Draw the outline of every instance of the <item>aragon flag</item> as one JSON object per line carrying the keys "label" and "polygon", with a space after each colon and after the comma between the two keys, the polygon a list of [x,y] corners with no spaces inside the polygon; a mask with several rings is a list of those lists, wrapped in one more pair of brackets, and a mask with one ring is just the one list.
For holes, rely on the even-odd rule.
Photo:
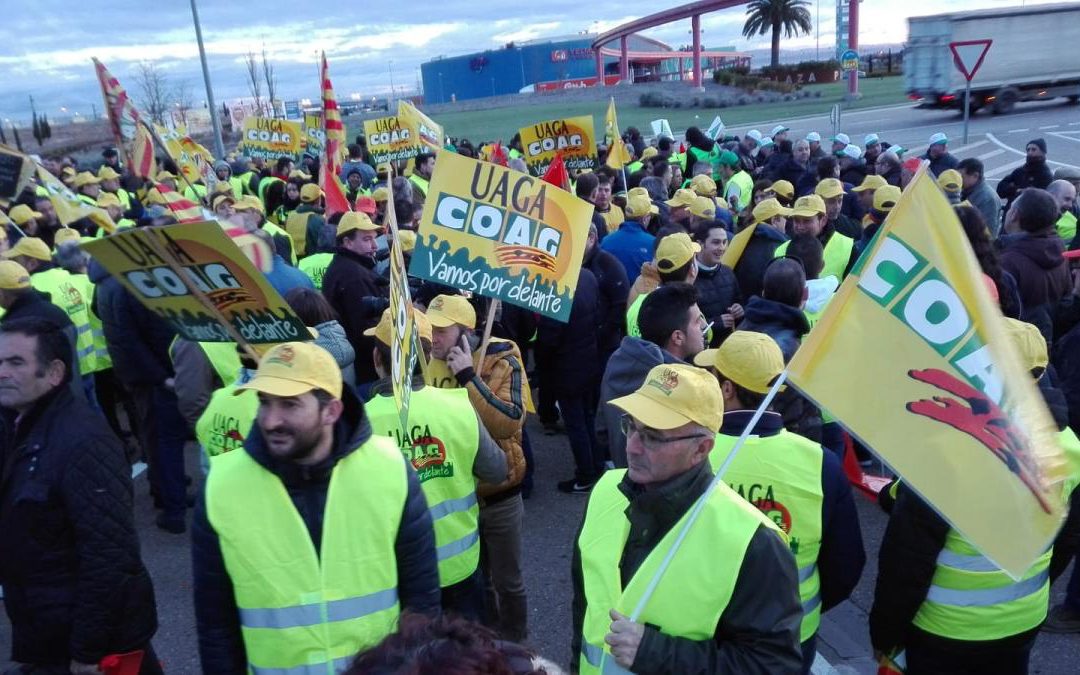
{"label": "aragon flag", "polygon": [[124,89],[100,61],[95,58],[93,60],[102,91],[105,109],[108,115],[113,135],[122,153],[128,169],[134,175],[141,178],[148,178],[152,176],[155,166],[153,144],[152,138],[140,114],[131,101]]}
{"label": "aragon flag", "polygon": [[981,271],[955,213],[923,165],[789,365],[790,380],[886,461],[902,479],[988,559],[1015,579],[1021,579],[1052,542],[1063,518],[1063,484],[1068,472],[1057,429],[1035,384],[1006,332],[1004,318],[983,284]]}
{"label": "aragon flag", "polygon": [[328,71],[328,65],[325,54],[321,56],[321,88],[324,113],[322,117],[325,139],[320,164],[319,183],[325,197],[327,216],[352,210],[339,179],[345,140],[344,127]]}
{"label": "aragon flag", "polygon": [[170,188],[159,182],[153,184],[165,201],[167,206],[173,214],[179,223],[196,222],[206,220],[201,207],[197,202],[193,201],[181,193]]}

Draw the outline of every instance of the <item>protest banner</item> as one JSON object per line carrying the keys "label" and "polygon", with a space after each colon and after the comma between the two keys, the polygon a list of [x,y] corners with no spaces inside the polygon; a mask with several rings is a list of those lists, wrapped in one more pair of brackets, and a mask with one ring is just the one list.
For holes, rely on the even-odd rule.
{"label": "protest banner", "polygon": [[399,100],[397,116],[401,125],[409,129],[415,142],[432,151],[442,150],[445,137],[443,132],[443,128],[421,112],[411,103],[405,100]]}
{"label": "protest banner", "polygon": [[322,115],[319,113],[304,113],[303,126],[305,134],[304,139],[305,143],[304,147],[304,151],[315,156],[319,156],[325,145],[325,134],[323,127]]}
{"label": "protest banner", "polygon": [[593,206],[539,179],[517,171],[447,152],[439,155],[425,205],[409,271],[412,275],[524,307],[530,310],[564,322],[568,320],[582,262]]}
{"label": "protest banner", "polygon": [[192,139],[184,126],[169,128],[154,124],[154,129],[169,155],[177,165],[186,180],[190,183],[194,183],[202,178],[199,162],[200,159],[212,165],[214,161],[212,154],[203,146]]}
{"label": "protest banner", "polygon": [[82,244],[83,248],[113,275],[144,305],[169,323],[181,337],[192,341],[253,343],[262,344],[308,339],[308,330],[283,299],[216,222],[206,221],[149,228],[128,229],[106,238]]}
{"label": "protest banner", "polygon": [[593,119],[591,115],[586,115],[539,122],[519,130],[524,157],[531,176],[543,176],[557,154],[561,154],[568,170],[594,170],[598,165]]}
{"label": "protest banner", "polygon": [[1061,486],[1066,470],[1056,428],[1033,378],[1023,365],[1007,333],[1001,311],[984,286],[981,270],[955,214],[924,166],[917,174],[789,365],[790,381],[884,459],[901,478],[991,562],[1018,579],[1051,544],[1063,517]]}
{"label": "protest banner", "polygon": [[304,133],[299,123],[263,117],[246,117],[243,123],[242,134],[238,149],[240,153],[249,157],[267,160],[275,160],[281,157],[287,157],[299,162],[301,153],[301,143]]}
{"label": "protest banner", "polygon": [[[395,215],[390,208],[387,213],[387,222],[392,240],[390,255],[390,278],[391,346],[391,379],[394,398],[403,431],[408,429],[408,413],[411,396],[413,372],[421,352],[419,348],[407,273]],[[387,184],[389,202],[393,201],[393,184]]]}
{"label": "protest banner", "polygon": [[409,159],[421,153],[424,149],[410,129],[402,124],[397,116],[390,116],[364,121],[364,131],[368,144],[368,148],[377,164]]}

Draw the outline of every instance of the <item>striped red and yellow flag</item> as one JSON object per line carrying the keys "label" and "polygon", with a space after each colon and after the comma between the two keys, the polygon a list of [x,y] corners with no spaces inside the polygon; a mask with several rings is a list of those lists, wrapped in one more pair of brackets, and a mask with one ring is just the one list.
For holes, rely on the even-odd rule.
{"label": "striped red and yellow flag", "polygon": [[165,201],[167,206],[179,223],[206,221],[200,204],[188,198],[181,193],[174,190],[161,183],[155,181],[154,186]]}
{"label": "striped red and yellow flag", "polygon": [[345,131],[331,81],[329,77],[327,60],[323,52],[321,64],[321,88],[324,113],[322,117],[325,140],[320,164],[319,183],[324,195],[327,216],[351,210],[349,202],[345,195],[338,176],[342,167],[342,161],[345,144]]}
{"label": "striped red and yellow flag", "polygon": [[141,178],[151,178],[155,164],[152,138],[141,116],[124,89],[100,61],[93,59],[102,91],[105,107],[116,142],[124,156],[129,171],[134,175]]}

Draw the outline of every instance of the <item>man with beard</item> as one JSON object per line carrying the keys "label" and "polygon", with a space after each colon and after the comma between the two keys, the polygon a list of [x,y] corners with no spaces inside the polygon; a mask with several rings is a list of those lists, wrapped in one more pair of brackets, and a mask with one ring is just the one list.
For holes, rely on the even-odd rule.
{"label": "man with beard", "polygon": [[1008,211],[1016,197],[1025,189],[1030,188],[1046,189],[1053,180],[1052,173],[1046,164],[1047,147],[1044,139],[1038,138],[1028,142],[1026,149],[1026,159],[1024,165],[1017,168],[997,185],[997,195],[1007,202],[1004,210]]}
{"label": "man with beard", "polygon": [[259,401],[257,420],[242,448],[215,457],[196,513],[193,536],[194,591],[200,656],[203,673],[333,671],[344,667],[355,654],[375,645],[395,630],[401,611],[439,612],[440,592],[432,522],[419,481],[392,439],[373,435],[363,407],[350,388],[343,387],[340,370],[331,354],[312,343],[280,343],[265,354],[254,377],[236,392],[256,391]]}

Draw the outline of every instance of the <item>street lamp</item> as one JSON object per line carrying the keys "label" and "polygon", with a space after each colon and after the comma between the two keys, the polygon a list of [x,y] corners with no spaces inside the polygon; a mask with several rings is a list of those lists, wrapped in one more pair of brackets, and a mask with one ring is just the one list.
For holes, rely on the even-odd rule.
{"label": "street lamp", "polygon": [[207,96],[208,105],[214,134],[215,150],[219,158],[225,157],[225,153],[220,122],[218,116],[211,85],[208,66],[202,35],[198,12],[196,5],[196,0],[190,0],[190,3],[196,35]]}
{"label": "street lamp", "polygon": [[392,60],[388,60],[388,68],[390,80],[390,85],[391,91],[390,102],[392,105],[394,97],[396,93],[393,79]]}

